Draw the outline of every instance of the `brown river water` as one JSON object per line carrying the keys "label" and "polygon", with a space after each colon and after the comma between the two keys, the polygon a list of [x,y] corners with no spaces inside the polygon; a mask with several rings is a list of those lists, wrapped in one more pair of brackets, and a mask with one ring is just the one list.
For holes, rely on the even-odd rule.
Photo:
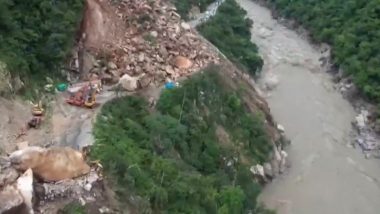
{"label": "brown river water", "polygon": [[[254,21],[254,26],[252,30],[252,41],[258,45],[259,51],[265,62],[262,77],[259,83],[263,95],[267,100],[276,121],[284,126],[286,134],[292,142],[288,149],[290,168],[265,187],[261,196],[260,200],[270,208],[276,209],[279,214],[380,214],[380,160],[376,159],[365,159],[364,155],[357,149],[350,148],[346,145],[350,142],[351,122],[356,114],[352,106],[334,89],[332,79],[320,65],[321,52],[316,49],[305,39],[301,37],[294,31],[287,28],[272,18],[270,11],[251,0],[236,0],[248,13],[248,17]],[[271,82],[273,90],[268,90],[264,86],[267,81]]]}

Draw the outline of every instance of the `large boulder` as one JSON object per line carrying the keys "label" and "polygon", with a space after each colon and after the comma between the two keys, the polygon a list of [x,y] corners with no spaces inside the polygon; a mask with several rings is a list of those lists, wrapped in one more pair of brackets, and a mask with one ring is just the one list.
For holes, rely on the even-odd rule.
{"label": "large boulder", "polygon": [[191,60],[185,57],[181,56],[177,56],[174,60],[174,66],[175,66],[180,69],[186,69],[190,68],[193,64]]}
{"label": "large boulder", "polygon": [[138,87],[138,82],[139,78],[135,77],[132,77],[127,74],[125,74],[120,78],[119,83],[125,90],[130,91],[135,91]]}
{"label": "large boulder", "polygon": [[272,90],[276,88],[279,83],[279,81],[278,77],[274,74],[270,73],[270,74],[265,75],[263,79],[265,88],[267,90]]}
{"label": "large boulder", "polygon": [[51,148],[47,149],[39,147],[28,147],[28,148],[21,150],[16,151],[11,154],[10,158],[12,166],[19,170],[25,170],[31,168],[36,176],[41,179],[49,182],[54,181],[58,181],[77,177],[81,175],[86,174],[90,171],[90,168],[84,160],[82,153],[68,147],[60,148]]}

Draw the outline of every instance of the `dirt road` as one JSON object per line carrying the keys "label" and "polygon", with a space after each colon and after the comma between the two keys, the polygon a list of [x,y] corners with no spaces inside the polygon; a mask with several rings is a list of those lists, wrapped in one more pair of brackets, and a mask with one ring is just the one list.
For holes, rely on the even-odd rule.
{"label": "dirt road", "polygon": [[[263,74],[261,81],[263,90],[266,94],[269,105],[276,121],[284,125],[287,134],[292,141],[289,151],[291,166],[288,172],[278,178],[264,189],[261,200],[270,207],[277,209],[279,214],[358,214],[376,214],[380,212],[380,187],[378,179],[380,178],[380,161],[375,159],[365,159],[361,151],[346,147],[350,140],[351,122],[354,118],[355,112],[349,103],[335,90],[329,76],[319,65],[320,52],[312,47],[309,43],[294,32],[284,27],[271,17],[269,10],[256,4],[250,0],[237,0],[244,9],[248,11],[248,15],[254,22],[252,41],[258,45],[265,62]],[[264,90],[270,87],[274,90]]]}

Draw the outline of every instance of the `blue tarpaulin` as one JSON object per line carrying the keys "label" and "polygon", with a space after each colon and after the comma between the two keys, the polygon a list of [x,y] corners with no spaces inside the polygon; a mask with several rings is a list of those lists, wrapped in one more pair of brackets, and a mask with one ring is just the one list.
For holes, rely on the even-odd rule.
{"label": "blue tarpaulin", "polygon": [[168,89],[172,89],[176,87],[174,86],[176,86],[174,82],[168,82],[165,84],[165,88]]}

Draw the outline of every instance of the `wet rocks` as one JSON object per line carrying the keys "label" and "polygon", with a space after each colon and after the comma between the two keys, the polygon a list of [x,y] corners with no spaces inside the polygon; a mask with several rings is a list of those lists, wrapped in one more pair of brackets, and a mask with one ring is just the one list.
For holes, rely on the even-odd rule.
{"label": "wet rocks", "polygon": [[273,170],[271,164],[269,163],[264,163],[263,167],[264,169],[264,173],[266,177],[272,179],[274,176]]}
{"label": "wet rocks", "polygon": [[264,86],[266,90],[271,91],[269,90],[274,90],[277,86],[279,84],[279,80],[277,76],[276,75],[272,73],[269,73],[265,75],[263,79]]}
{"label": "wet rocks", "polygon": [[361,110],[361,113],[359,114],[355,117],[356,123],[355,123],[358,129],[361,130],[366,128],[367,118],[368,120],[369,112],[366,110]]}
{"label": "wet rocks", "polygon": [[365,154],[366,158],[375,157],[377,157],[379,152],[380,152],[380,142],[378,138],[374,132],[373,131],[371,126],[370,125],[369,120],[370,114],[368,110],[362,109],[359,114],[355,117],[355,119],[352,124],[356,129],[355,141],[354,144],[358,145],[362,149]]}
{"label": "wet rocks", "polygon": [[250,170],[254,176],[255,176],[260,179],[261,179],[265,182],[266,182],[266,178],[264,170],[264,167],[262,165],[258,164],[255,165],[250,168]]}
{"label": "wet rocks", "polygon": [[285,129],[283,125],[279,124],[277,124],[277,130],[281,132],[279,133],[285,133]]}

